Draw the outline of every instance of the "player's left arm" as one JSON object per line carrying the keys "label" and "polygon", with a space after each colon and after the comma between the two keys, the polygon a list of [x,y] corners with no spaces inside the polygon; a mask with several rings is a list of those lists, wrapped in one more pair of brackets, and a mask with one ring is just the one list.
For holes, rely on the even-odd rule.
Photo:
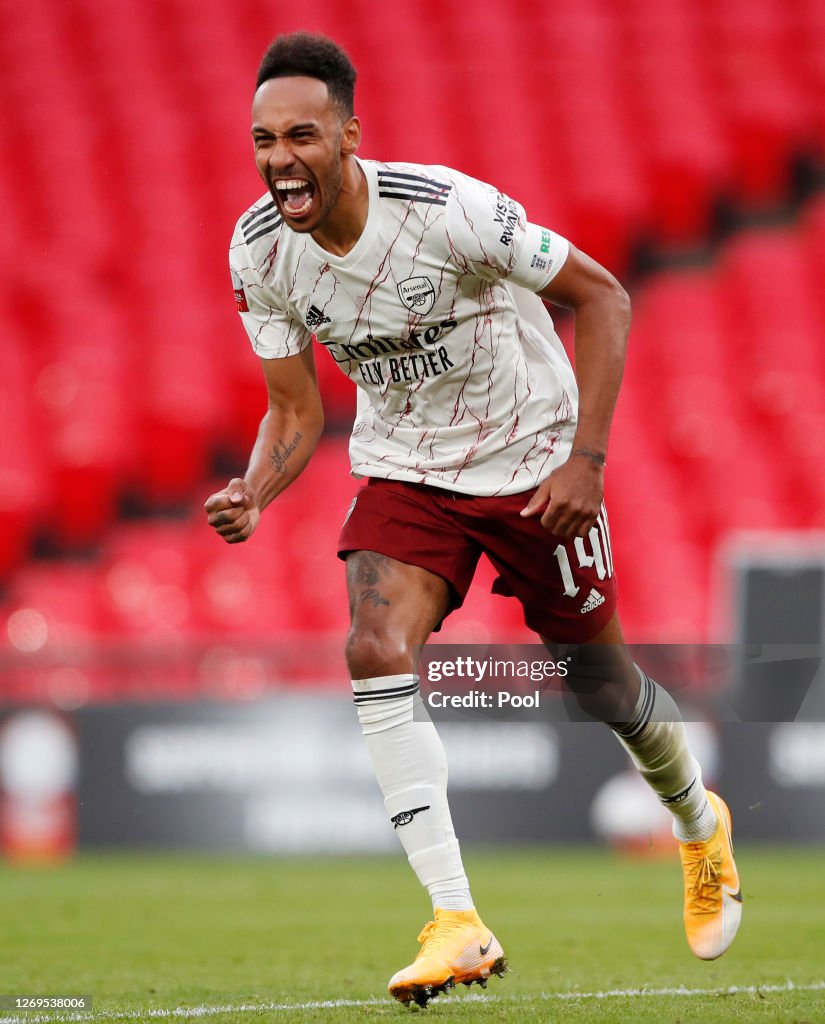
{"label": "player's left arm", "polygon": [[561,537],[585,536],[599,514],[604,488],[604,472],[610,426],[622,378],[631,316],[629,295],[613,275],[598,263],[571,245],[564,264],[548,285],[538,293],[545,300],[573,311],[575,316],[574,350],[579,396],[578,423],[569,459],[542,482],[523,511],[524,516],[541,514],[541,524]]}

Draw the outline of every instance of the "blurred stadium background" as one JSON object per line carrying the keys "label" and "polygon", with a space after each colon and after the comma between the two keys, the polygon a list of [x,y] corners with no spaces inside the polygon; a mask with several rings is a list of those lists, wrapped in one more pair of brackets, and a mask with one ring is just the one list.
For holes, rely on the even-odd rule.
{"label": "blurred stadium background", "polygon": [[[348,619],[342,569],[333,552],[339,526],[357,485],[347,474],[346,440],[354,406],[350,386],[323,352],[316,354],[329,426],[306,475],[269,509],[252,544],[230,549],[207,528],[201,507],[206,496],[244,468],[265,401],[260,371],[234,310],[225,253],[236,217],[261,193],[248,138],[250,96],[258,61],[272,36],[300,28],[330,33],[347,47],[360,72],[356,106],[365,126],[362,156],[448,164],[495,184],[524,203],[532,220],[553,227],[612,269],[631,289],[635,307],[630,360],[610,448],[608,497],[625,632],[633,642],[822,641],[825,457],[825,8],[820,0],[507,0],[397,2],[318,0],[292,7],[256,0],[29,0],[0,3],[2,278],[0,616],[0,784],[5,787],[3,842],[11,855],[88,842],[240,845],[272,850],[332,848],[327,832],[307,821],[307,802],[340,823],[335,849],[388,848],[388,835],[349,707],[341,646]],[[590,801],[624,762],[613,749],[560,819],[540,811],[577,747],[561,734],[516,726],[489,732],[487,785],[509,788],[524,801],[500,837],[588,836]],[[797,838],[825,837],[823,726],[776,736],[786,725],[728,741],[719,771],[742,801],[798,788]],[[489,595],[490,572],[483,569],[465,608],[451,619],[440,639],[471,643],[529,640],[515,602]],[[458,788],[472,723],[449,736]],[[780,817],[767,813],[750,833],[763,838],[780,833]],[[41,804],[16,801],[23,793],[51,794],[49,825]],[[704,726],[712,762],[716,731]]]}

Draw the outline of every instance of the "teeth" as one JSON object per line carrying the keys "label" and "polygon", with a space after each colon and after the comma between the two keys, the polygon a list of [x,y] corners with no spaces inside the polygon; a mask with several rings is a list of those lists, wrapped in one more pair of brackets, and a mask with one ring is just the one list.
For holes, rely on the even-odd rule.
{"label": "teeth", "polygon": [[309,181],[302,179],[293,179],[289,180],[279,180],[275,182],[275,185],[278,190],[283,191],[303,188],[309,186]]}

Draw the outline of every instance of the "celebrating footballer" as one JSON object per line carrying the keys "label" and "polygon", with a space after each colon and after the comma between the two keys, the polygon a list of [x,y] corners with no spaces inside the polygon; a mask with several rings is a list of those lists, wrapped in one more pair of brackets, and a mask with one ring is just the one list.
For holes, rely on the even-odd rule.
{"label": "celebrating footballer", "polygon": [[[581,643],[605,652],[609,673],[572,672],[565,681],[583,711],[608,725],[672,817],[685,875],[684,924],[692,952],[711,961],[730,947],[740,923],[741,900],[727,806],[705,787],[672,696],[634,664],[623,642],[603,490],[610,424],[621,381],[630,317],[629,296],[611,274],[550,228],[531,223],[518,201],[449,167],[359,159],[361,127],[354,111],[355,70],[346,54],[329,38],[300,33],[277,38],[260,65],[252,110],[255,159],[267,190],[239,219],[229,251],[236,303],[265,378],[269,404],[246,473],[206,500],[207,521],[230,544],[249,539],[264,509],[303,471],[322,433],[323,417],[313,360],[313,336],[357,387],[358,405],[349,448],[354,475],[365,479],[341,531],[338,556],[345,561],[352,624],[345,645],[356,711],[384,799],[387,818],[434,907],[416,959],[390,977],[389,992],[401,1002],[422,1004],[458,983],[482,983],[507,969],[505,950],[475,908],[448,806],[445,750],[421,703],[413,653],[464,599],[482,552],[498,572],[494,590],[520,600],[527,625],[548,645]],[[567,308],[575,314],[575,375],[543,302]]]}

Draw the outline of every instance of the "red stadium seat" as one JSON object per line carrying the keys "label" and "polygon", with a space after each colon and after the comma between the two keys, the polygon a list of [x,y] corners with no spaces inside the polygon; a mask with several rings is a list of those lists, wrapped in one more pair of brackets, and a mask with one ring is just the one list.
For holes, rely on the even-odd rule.
{"label": "red stadium seat", "polygon": [[800,91],[808,99],[809,119],[809,133],[806,139],[806,148],[820,160],[825,159],[825,10],[819,0],[802,0],[794,6],[796,16],[792,20],[791,26],[793,33],[788,46],[792,52]]}
{"label": "red stadium seat", "polygon": [[101,600],[112,630],[143,646],[155,646],[177,641],[192,629],[193,576],[191,555],[193,529],[191,523],[158,521],[125,524],[110,532],[104,549],[101,570]]}
{"label": "red stadium seat", "polygon": [[[810,274],[816,279],[821,281],[825,275],[825,196],[821,196],[810,202],[805,212],[802,231],[803,235],[803,243]],[[818,308],[820,319],[825,320],[825,295],[822,288],[816,287],[811,290],[811,298]]]}
{"label": "red stadium seat", "polygon": [[102,635],[104,617],[99,598],[99,584],[96,568],[91,565],[65,563],[25,567],[16,574],[3,617],[3,628],[0,637],[0,654],[6,661],[6,669],[0,675],[5,693],[0,695],[11,701],[33,704],[51,702],[63,707],[75,707],[90,700],[106,699],[112,695],[112,673],[105,668],[108,654]]}
{"label": "red stadium seat", "polygon": [[209,348],[202,344],[197,333],[198,317],[193,316],[192,333],[181,331],[174,337],[163,337],[162,317],[154,317],[156,334],[145,356],[142,378],[142,407],[139,413],[141,458],[137,468],[136,491],[149,507],[168,507],[187,503],[198,483],[208,476],[211,439],[223,424],[231,431],[228,418],[223,415],[222,394],[217,365],[202,353]]}
{"label": "red stadium seat", "polygon": [[54,502],[49,519],[49,529],[60,543],[72,547],[87,547],[96,543],[106,525],[113,520],[125,469],[131,459],[131,422],[122,395],[127,383],[123,350],[112,341],[120,336],[116,315],[104,305],[87,307],[76,293],[71,306],[63,309],[61,318],[54,324],[42,350],[35,386],[36,413],[42,425],[43,450],[54,486]]}
{"label": "red stadium seat", "polygon": [[775,0],[706,0],[706,47],[718,102],[725,116],[731,152],[733,197],[738,204],[757,208],[774,205],[790,198],[791,160],[807,135],[810,114],[794,68],[795,54],[789,45],[787,7]]}
{"label": "red stadium seat", "polygon": [[[0,378],[0,406],[3,411],[3,428],[0,432],[0,477],[5,508],[4,526],[0,534],[0,583],[6,581],[11,571],[25,560],[31,542],[37,531],[42,528],[46,518],[50,495],[49,482],[44,469],[35,421],[28,398],[32,389],[30,358],[21,343],[20,332],[12,330],[7,333],[7,342],[3,349],[3,372]],[[4,321],[11,327],[12,313],[5,309]]]}

